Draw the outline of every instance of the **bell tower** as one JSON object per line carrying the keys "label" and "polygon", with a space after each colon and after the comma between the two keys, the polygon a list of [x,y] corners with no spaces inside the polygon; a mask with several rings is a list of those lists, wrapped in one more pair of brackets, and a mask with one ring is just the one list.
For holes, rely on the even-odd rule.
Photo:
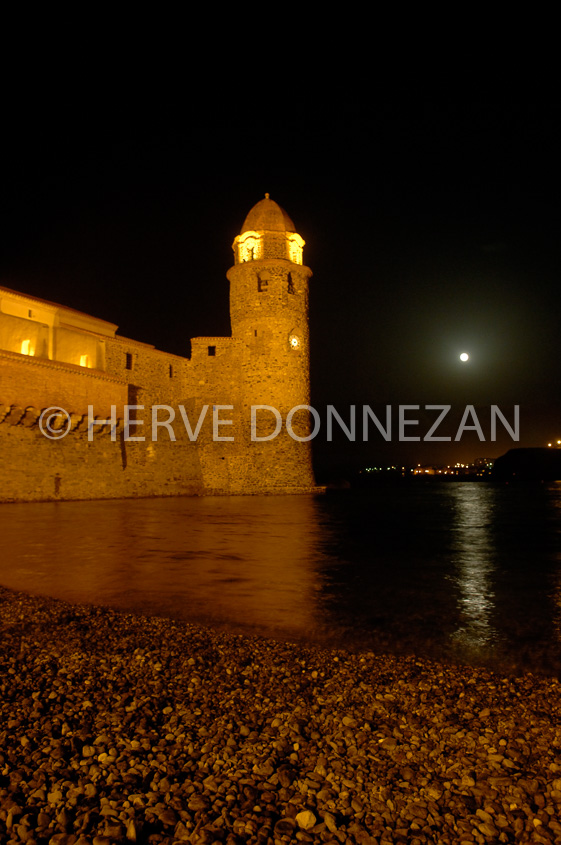
{"label": "bell tower", "polygon": [[[248,424],[252,406],[267,405],[276,408],[282,417],[282,428],[278,435],[268,441],[249,443],[253,454],[260,454],[259,469],[276,487],[314,487],[310,442],[296,439],[287,433],[285,425],[287,414],[297,406],[310,404],[308,300],[308,281],[313,273],[303,263],[304,242],[287,213],[267,195],[251,209],[233,245],[235,265],[226,273],[230,283],[230,310],[232,335],[240,354],[240,390],[244,420]],[[302,439],[310,433],[309,412],[302,410],[292,414],[293,433]],[[270,411],[259,411],[256,416],[258,437],[263,437],[275,429],[275,418]]]}

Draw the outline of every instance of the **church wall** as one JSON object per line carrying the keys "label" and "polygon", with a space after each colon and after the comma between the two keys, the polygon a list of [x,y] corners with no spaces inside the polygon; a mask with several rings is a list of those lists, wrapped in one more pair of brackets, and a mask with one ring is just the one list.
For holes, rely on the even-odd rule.
{"label": "church wall", "polygon": [[133,404],[172,404],[179,401],[185,394],[190,392],[192,367],[189,359],[184,358],[157,350],[150,346],[125,338],[117,337],[107,341],[106,356],[106,366],[107,372],[140,389],[139,397],[143,400]]}
{"label": "church wall", "polygon": [[[54,360],[88,368],[103,368],[103,357],[99,349],[101,342],[95,335],[63,327],[57,327],[55,334]],[[81,363],[84,357],[87,359],[85,363]]]}
{"label": "church wall", "polygon": [[240,360],[240,345],[231,338],[209,337],[192,339],[192,354],[191,359],[194,375],[192,389],[195,396],[202,402],[208,402],[212,404],[238,404],[240,396],[239,390]]}
{"label": "church wall", "polygon": [[0,350],[0,404],[24,407],[31,406],[40,410],[55,405],[63,408],[70,413],[85,414],[90,403],[94,405],[96,414],[109,414],[113,404],[122,406],[126,399],[126,386],[121,380],[110,377],[99,371],[19,354],[11,354]]}
{"label": "church wall", "polygon": [[[0,501],[31,501],[173,495],[198,495],[205,491],[197,442],[190,441],[177,409],[180,400],[191,406],[190,417],[195,418],[190,361],[127,339],[105,338],[107,372],[0,350]],[[72,415],[70,432],[61,439],[48,439],[38,429],[41,410],[52,406],[62,407]],[[154,404],[170,405],[177,412],[173,427],[176,439],[172,443],[165,429],[157,429],[157,439],[152,441],[151,410]],[[94,426],[92,442],[88,440],[87,417],[89,404],[93,406],[93,418],[110,419],[113,405],[119,425],[116,442],[110,439],[110,426]],[[130,427],[129,436],[143,436],[145,441],[125,440],[123,427],[124,404],[145,404],[145,410],[130,415],[144,424]],[[80,333],[68,331],[69,344],[82,347]],[[96,342],[100,339],[84,332],[83,338]],[[127,369],[127,353],[132,355],[132,370]],[[212,424],[207,439],[212,443]],[[167,419],[165,410],[159,418]]]}
{"label": "church wall", "polygon": [[5,502],[183,495],[197,495],[203,492],[201,469],[196,447],[180,436],[174,444],[143,442],[125,442],[121,428],[113,442],[108,431],[94,431],[93,440],[89,443],[86,428],[72,431],[61,440],[49,440],[42,435],[36,426],[14,425],[5,422],[0,424],[0,462],[2,473],[0,500]]}
{"label": "church wall", "polygon": [[17,316],[0,313],[0,349],[16,353],[21,353],[23,344],[28,340],[30,353],[38,357],[48,357],[49,351],[49,329],[47,325]]}

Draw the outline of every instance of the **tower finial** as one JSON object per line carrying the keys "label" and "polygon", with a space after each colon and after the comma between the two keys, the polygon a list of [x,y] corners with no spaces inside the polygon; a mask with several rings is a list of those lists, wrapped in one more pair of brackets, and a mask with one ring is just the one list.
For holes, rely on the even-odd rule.
{"label": "tower finial", "polygon": [[265,198],[268,199],[269,199],[269,193],[265,193]]}

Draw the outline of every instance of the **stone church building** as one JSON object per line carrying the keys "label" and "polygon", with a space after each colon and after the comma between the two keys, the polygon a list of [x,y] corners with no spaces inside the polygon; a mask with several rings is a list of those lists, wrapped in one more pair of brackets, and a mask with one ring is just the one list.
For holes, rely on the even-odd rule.
{"label": "stone church building", "polygon": [[233,245],[234,264],[227,274],[230,284],[231,337],[193,337],[190,359],[166,353],[144,343],[120,336],[114,324],[57,304],[0,286],[0,501],[28,501],[174,495],[275,494],[307,492],[314,489],[309,421],[309,389],[308,282],[312,272],[303,263],[303,241],[285,211],[267,195],[251,209]]}

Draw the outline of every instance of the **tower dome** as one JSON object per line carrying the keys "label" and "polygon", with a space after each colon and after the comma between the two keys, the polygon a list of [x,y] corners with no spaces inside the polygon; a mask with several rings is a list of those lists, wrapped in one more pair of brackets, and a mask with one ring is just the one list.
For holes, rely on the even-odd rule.
{"label": "tower dome", "polygon": [[247,216],[241,229],[240,234],[250,231],[296,232],[294,224],[286,212],[275,201],[271,200],[267,192],[265,198],[259,201],[250,211]]}
{"label": "tower dome", "polygon": [[303,247],[305,242],[296,231],[294,224],[286,212],[274,201],[270,199],[269,194],[265,194],[265,198],[261,200],[251,209],[244,222],[239,235],[234,240],[233,247],[236,263],[244,263],[267,259],[282,259],[301,265],[303,261]]}

